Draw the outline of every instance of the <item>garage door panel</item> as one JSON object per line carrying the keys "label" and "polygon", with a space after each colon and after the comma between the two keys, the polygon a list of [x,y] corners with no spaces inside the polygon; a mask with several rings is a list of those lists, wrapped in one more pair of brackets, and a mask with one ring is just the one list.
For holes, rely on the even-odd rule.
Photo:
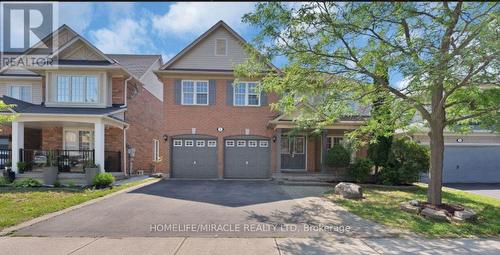
{"label": "garage door panel", "polygon": [[[257,178],[269,178],[270,174],[270,149],[268,140],[262,140],[248,139],[245,144],[245,146],[238,147],[236,141],[233,146],[225,146],[224,177],[227,178],[242,179]],[[259,143],[259,141],[267,141],[267,143]],[[256,147],[249,147],[250,144]],[[249,141],[254,141],[251,143],[247,142]]]}
{"label": "garage door panel", "polygon": [[[217,147],[208,147],[208,141],[215,141],[213,140],[203,140],[192,138],[194,139],[183,139],[182,145],[172,147],[172,170],[174,178],[182,178],[205,179],[218,178],[217,167]],[[197,146],[197,141],[205,141],[202,147]],[[186,146],[186,141],[194,141],[189,143],[190,146]]]}
{"label": "garage door panel", "polygon": [[500,146],[446,146],[445,148],[443,172],[443,182],[448,183],[500,183]]}

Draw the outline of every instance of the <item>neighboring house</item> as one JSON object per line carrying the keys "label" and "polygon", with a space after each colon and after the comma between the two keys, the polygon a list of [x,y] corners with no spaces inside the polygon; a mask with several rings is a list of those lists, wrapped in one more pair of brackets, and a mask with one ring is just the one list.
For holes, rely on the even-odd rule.
{"label": "neighboring house", "polygon": [[[153,73],[162,63],[161,55],[139,55],[105,54],[64,24],[54,33],[45,38],[44,42],[57,39],[59,46],[53,56],[56,60],[57,65],[23,69],[3,66],[0,72],[0,94],[4,103],[16,105],[9,111],[2,114],[17,114],[16,119],[11,123],[3,125],[0,134],[0,149],[11,148],[12,168],[17,171],[17,162],[25,161],[33,163],[32,170],[41,166],[49,156],[49,151],[53,152],[57,158],[60,171],[71,172],[81,172],[85,162],[92,161],[100,165],[101,171],[128,173],[131,167],[136,170],[150,170],[154,161],[160,169],[163,163],[160,156],[163,139],[162,129],[163,119],[163,86]],[[39,49],[32,48],[26,54],[40,55]],[[129,151],[136,151],[133,158],[127,156]]]}
{"label": "neighboring house", "polygon": [[[291,137],[286,134],[296,126],[290,116],[284,116],[271,110],[269,104],[277,100],[276,95],[261,93],[258,89],[259,80],[240,80],[239,84],[234,84],[234,66],[244,62],[247,57],[244,47],[246,43],[244,39],[221,20],[165,64],[156,73],[164,84],[164,105],[165,133],[168,137],[167,171],[173,178],[270,178],[273,173],[286,172],[326,172],[330,170],[324,165],[326,150],[334,144],[341,143],[345,133],[360,125],[363,121],[354,119],[341,121],[325,128],[322,136],[310,136],[306,133]],[[270,70],[279,71],[275,66],[269,65]],[[360,156],[366,153],[360,152]]]}

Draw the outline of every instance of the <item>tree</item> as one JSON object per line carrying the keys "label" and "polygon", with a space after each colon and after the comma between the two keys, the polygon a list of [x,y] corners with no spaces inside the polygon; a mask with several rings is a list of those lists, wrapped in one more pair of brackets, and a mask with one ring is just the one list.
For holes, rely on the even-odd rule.
{"label": "tree", "polygon": [[9,110],[10,109],[14,107],[14,105],[8,105],[4,103],[4,102],[0,100],[0,112],[9,113],[9,114],[0,114],[0,125],[6,123],[13,121],[15,119],[16,115],[12,114],[10,114]]}
{"label": "tree", "polygon": [[[263,89],[277,93],[281,98],[274,106],[285,112],[292,110],[298,102],[305,102],[314,98],[317,112],[316,116],[306,118],[309,123],[314,120],[317,128],[332,123],[341,116],[355,114],[351,102],[366,106],[380,96],[384,97],[383,107],[391,109],[390,115],[382,121],[368,120],[361,129],[389,135],[390,130],[407,127],[418,114],[429,131],[431,155],[428,201],[433,204],[441,204],[442,175],[444,147],[443,133],[445,128],[464,130],[472,124],[477,123],[490,127],[499,123],[500,94],[498,57],[500,46],[498,17],[500,12],[498,3],[418,3],[414,2],[362,3],[333,3],[323,2],[299,3],[273,3],[258,3],[254,11],[244,16],[243,20],[260,29],[253,43],[254,51],[248,46],[251,58],[245,63],[237,67],[237,76],[261,77]],[[278,57],[285,58],[286,62],[281,73],[266,72],[265,62]]]}

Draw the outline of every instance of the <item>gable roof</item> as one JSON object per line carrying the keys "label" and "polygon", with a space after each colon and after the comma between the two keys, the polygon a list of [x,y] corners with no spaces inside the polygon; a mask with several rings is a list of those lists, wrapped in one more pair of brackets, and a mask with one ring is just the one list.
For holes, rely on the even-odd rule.
{"label": "gable roof", "polygon": [[[189,52],[204,39],[207,37],[219,28],[222,27],[224,28],[241,43],[244,45],[249,45],[247,41],[240,35],[229,26],[222,20],[220,20],[214,25],[209,29],[197,38],[181,51],[162,66],[161,66],[160,70],[167,70],[171,65]],[[273,65],[272,63],[268,62],[269,67],[275,70],[279,71],[280,69]]]}
{"label": "gable roof", "polygon": [[107,54],[107,56],[121,64],[125,68],[131,73],[140,79],[149,69],[155,62],[161,59],[161,55],[146,55],[124,54]]}

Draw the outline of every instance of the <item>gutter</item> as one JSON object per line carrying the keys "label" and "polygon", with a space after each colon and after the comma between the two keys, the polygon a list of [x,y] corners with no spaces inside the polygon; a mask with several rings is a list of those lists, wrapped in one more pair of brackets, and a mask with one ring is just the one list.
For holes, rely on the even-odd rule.
{"label": "gutter", "polygon": [[133,76],[128,76],[130,77],[126,79],[124,83],[124,105],[120,106],[123,108],[126,108],[127,106],[127,101],[128,95],[127,96],[128,89],[127,91],[128,83],[129,81],[133,79]]}

